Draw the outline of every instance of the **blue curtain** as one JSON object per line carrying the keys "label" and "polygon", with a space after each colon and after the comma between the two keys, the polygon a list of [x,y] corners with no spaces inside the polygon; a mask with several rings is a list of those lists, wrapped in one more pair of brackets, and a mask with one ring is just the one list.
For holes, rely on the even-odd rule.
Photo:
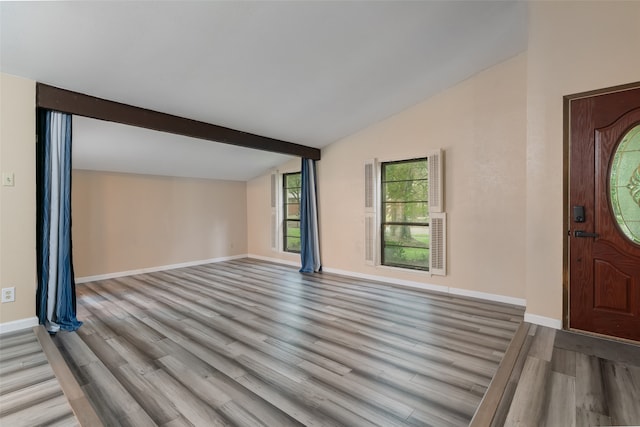
{"label": "blue curtain", "polygon": [[71,115],[39,108],[38,113],[37,176],[37,241],[38,285],[36,299],[36,309],[40,324],[44,325],[50,333],[56,333],[59,329],[71,331],[76,330],[83,324],[76,319],[76,306],[75,285],[72,261],[71,228]]}
{"label": "blue curtain", "polygon": [[299,272],[310,273],[321,271],[318,224],[316,172],[315,161],[310,159],[303,158],[301,170],[301,222],[300,226],[301,246],[301,255],[302,267]]}

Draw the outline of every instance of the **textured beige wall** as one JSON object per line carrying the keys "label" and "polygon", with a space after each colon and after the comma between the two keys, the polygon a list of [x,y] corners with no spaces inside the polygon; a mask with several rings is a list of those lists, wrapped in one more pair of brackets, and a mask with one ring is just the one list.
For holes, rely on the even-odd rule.
{"label": "textured beige wall", "polygon": [[[318,185],[322,260],[325,267],[361,273],[447,286],[520,298],[524,298],[525,247],[523,225],[525,220],[526,78],[527,56],[523,54],[490,69],[418,105],[325,148],[318,166]],[[449,272],[447,277],[428,276],[424,273],[366,265],[364,261],[363,170],[365,160],[375,158],[385,161],[418,157],[437,147],[445,150],[446,208],[448,214]],[[249,253],[274,258],[283,257],[269,248],[269,176],[264,176],[248,182],[249,234]]]}
{"label": "textured beige wall", "polygon": [[77,278],[243,254],[247,254],[246,213],[246,182],[178,178],[73,170],[72,202],[74,270]]}
{"label": "textured beige wall", "polygon": [[15,302],[1,304],[0,309],[0,323],[10,322],[35,316],[35,294],[37,285],[36,270],[36,234],[35,135],[35,82],[5,74],[0,74],[0,171],[11,172],[15,174],[15,186],[11,187],[0,186],[0,279],[1,287],[15,287]]}
{"label": "textured beige wall", "polygon": [[616,85],[640,81],[640,2],[530,2],[530,23],[529,34],[527,115],[528,125],[527,148],[527,181],[526,252],[527,256],[526,285],[527,312],[560,320],[562,315],[563,240],[566,234],[563,225],[563,96]]}

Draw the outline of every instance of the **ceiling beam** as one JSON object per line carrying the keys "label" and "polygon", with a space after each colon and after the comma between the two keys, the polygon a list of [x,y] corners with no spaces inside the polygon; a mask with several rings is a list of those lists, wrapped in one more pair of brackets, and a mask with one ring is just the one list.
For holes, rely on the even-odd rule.
{"label": "ceiling beam", "polygon": [[262,136],[203,122],[120,103],[66,90],[40,83],[36,84],[36,105],[39,107],[91,118],[145,128],[180,135],[243,147],[307,158],[320,161],[320,149]]}

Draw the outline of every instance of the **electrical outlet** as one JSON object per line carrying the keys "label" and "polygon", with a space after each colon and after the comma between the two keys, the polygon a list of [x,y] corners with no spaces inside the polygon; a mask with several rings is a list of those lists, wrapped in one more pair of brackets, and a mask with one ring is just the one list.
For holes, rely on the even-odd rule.
{"label": "electrical outlet", "polygon": [[1,293],[1,302],[3,303],[10,302],[14,302],[15,300],[15,287],[9,287],[7,288],[2,288]]}

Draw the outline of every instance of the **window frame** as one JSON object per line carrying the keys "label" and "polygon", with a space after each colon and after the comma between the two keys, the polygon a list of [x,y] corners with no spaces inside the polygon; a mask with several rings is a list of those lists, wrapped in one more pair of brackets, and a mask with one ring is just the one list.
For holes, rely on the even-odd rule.
{"label": "window frame", "polygon": [[[380,190],[380,200],[377,207],[379,210],[379,245],[378,245],[380,265],[387,267],[397,268],[428,272],[430,271],[430,246],[388,245],[388,239],[385,239],[385,228],[388,226],[407,226],[426,227],[429,237],[431,232],[431,211],[429,203],[429,161],[428,157],[419,157],[417,158],[379,162],[379,171],[378,183]],[[385,184],[395,182],[408,182],[425,181],[425,195],[419,200],[402,200],[391,203],[422,203],[426,204],[426,221],[386,221],[386,208],[389,203],[386,199],[385,188]],[[421,266],[413,264],[393,262],[386,259],[385,249],[390,246],[404,248],[427,249],[428,253],[425,266]],[[408,163],[416,163],[418,162],[424,162],[426,170],[426,177],[421,179],[401,180],[386,180],[387,166]]]}
{"label": "window frame", "polygon": [[[300,200],[298,200],[298,218],[289,218],[289,205],[294,205],[297,203],[290,203],[288,200],[289,189],[294,188],[301,189],[301,173],[299,170],[298,172],[282,173],[282,184],[281,188],[282,194],[282,200],[281,204],[282,214],[282,248],[283,252],[294,253],[300,253],[300,249],[293,249],[288,246],[288,237],[298,237],[299,240],[301,236],[289,236],[288,231],[288,222],[294,221],[298,223],[298,231],[300,228]],[[300,176],[300,187],[287,187],[288,177],[298,175]]]}

